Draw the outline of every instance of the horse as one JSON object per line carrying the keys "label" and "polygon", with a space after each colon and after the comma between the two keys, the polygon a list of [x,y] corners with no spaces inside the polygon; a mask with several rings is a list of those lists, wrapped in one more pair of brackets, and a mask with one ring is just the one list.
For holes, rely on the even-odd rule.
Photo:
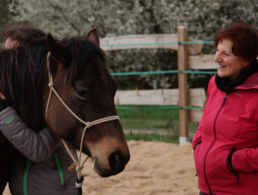
{"label": "horse", "polygon": [[[4,94],[9,105],[13,107],[26,124],[32,129],[37,132],[46,127],[48,127],[53,134],[67,142],[75,148],[80,150],[80,142],[82,138],[82,152],[86,154],[95,161],[94,171],[102,177],[106,177],[117,174],[123,171],[130,158],[130,152],[119,120],[112,120],[103,122],[90,127],[86,130],[85,125],[72,115],[63,104],[56,95],[49,96],[51,89],[48,84],[49,82],[49,73],[51,74],[54,86],[52,86],[72,112],[83,121],[95,121],[99,119],[117,115],[114,102],[114,98],[117,87],[116,83],[109,73],[106,66],[104,53],[101,49],[98,34],[96,28],[90,30],[86,36],[67,37],[61,40],[55,40],[50,33],[44,38],[34,42],[29,46],[24,48],[20,47],[9,50],[0,50],[0,91]],[[17,152],[10,142],[0,133],[0,192],[3,192],[10,176],[11,168],[11,161]]]}

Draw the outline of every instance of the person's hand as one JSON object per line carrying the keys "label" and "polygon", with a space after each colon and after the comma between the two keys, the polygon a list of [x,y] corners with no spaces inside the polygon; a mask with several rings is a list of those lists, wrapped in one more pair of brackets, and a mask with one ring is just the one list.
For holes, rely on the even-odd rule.
{"label": "person's hand", "polygon": [[0,112],[5,109],[8,105],[6,101],[5,102],[5,97],[3,93],[0,92]]}
{"label": "person's hand", "polygon": [[4,100],[6,99],[3,93],[1,91],[0,93],[0,98]]}

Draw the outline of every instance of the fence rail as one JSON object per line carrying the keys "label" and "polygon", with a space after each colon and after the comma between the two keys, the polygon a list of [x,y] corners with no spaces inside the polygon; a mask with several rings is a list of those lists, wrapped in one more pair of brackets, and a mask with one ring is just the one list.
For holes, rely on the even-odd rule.
{"label": "fence rail", "polygon": [[[177,34],[132,35],[128,35],[115,37],[108,37],[100,39],[100,46],[105,51],[125,49],[167,49],[173,49],[178,51],[178,70],[174,70],[135,72],[130,72],[110,73],[114,76],[150,74],[168,74],[177,73],[178,77],[179,89],[164,90],[166,89],[148,91],[150,90],[130,91],[118,91],[115,100],[117,109],[126,109],[130,108],[122,105],[155,105],[160,105],[160,108],[179,108],[180,132],[180,136],[179,141],[180,145],[184,144],[189,138],[188,125],[189,120],[198,122],[202,115],[202,109],[206,99],[205,93],[203,89],[187,89],[187,74],[215,74],[215,71],[202,71],[209,69],[217,69],[217,64],[213,62],[213,55],[208,55],[200,54],[202,49],[203,44],[210,43],[215,43],[212,41],[195,40],[187,37],[186,28],[179,26]],[[0,47],[3,47],[3,43],[0,43]],[[194,98],[193,91],[196,92]]]}
{"label": "fence rail", "polygon": [[122,36],[112,37],[101,38],[100,40],[100,44],[101,48],[105,51],[115,50],[128,49],[161,49],[169,49],[178,50],[178,46],[184,44],[188,44],[188,53],[191,54],[196,54],[200,53],[202,48],[203,44],[206,41],[195,40],[188,38],[185,40],[181,42],[178,41],[178,34],[153,34],[147,35],[143,34],[145,35],[126,35]]}
{"label": "fence rail", "polygon": [[150,71],[134,72],[123,72],[109,73],[113,76],[118,76],[135,75],[152,74],[164,74],[179,73],[196,74],[216,74],[216,71],[193,71],[185,70],[187,71],[173,70],[166,70],[162,71]]}
{"label": "fence rail", "polygon": [[[208,41],[194,40],[187,37],[186,28],[182,27],[178,27],[178,31],[177,34],[134,35],[129,35],[114,37],[109,37],[100,39],[101,48],[105,51],[125,49],[147,49],[173,49],[178,51],[178,70],[149,71],[141,72],[125,72],[111,73],[111,75],[116,76],[151,74],[171,74],[175,73],[178,74],[178,78],[179,88],[167,90],[163,89],[159,90],[144,90],[122,91],[118,91],[115,100],[117,109],[126,109],[133,108],[124,105],[160,105],[160,108],[179,108],[180,137],[179,140],[180,145],[184,144],[189,139],[188,124],[189,120],[198,122],[202,115],[202,109],[206,99],[206,95],[204,89],[187,89],[187,74],[215,74],[215,71],[203,71],[209,69],[217,69],[217,64],[213,62],[213,55],[207,55],[201,54],[203,44],[208,43],[215,43],[212,41]],[[197,95],[196,97],[192,97],[192,92],[195,90]]]}

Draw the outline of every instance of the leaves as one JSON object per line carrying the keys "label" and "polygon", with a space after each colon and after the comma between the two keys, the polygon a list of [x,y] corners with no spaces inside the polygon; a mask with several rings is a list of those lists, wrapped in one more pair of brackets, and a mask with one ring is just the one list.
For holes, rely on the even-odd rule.
{"label": "leaves", "polygon": [[[86,35],[89,30],[93,27],[97,27],[100,37],[134,34],[148,34],[177,33],[177,27],[183,25],[187,27],[188,36],[201,40],[213,40],[216,34],[223,29],[234,23],[243,22],[250,24],[256,27],[258,15],[258,2],[255,0],[247,0],[243,1],[237,0],[138,0],[72,0],[47,0],[43,1],[31,0],[14,0],[9,5],[9,10],[12,14],[14,21],[26,21],[31,23],[47,32],[51,32],[54,35],[60,37],[78,35]],[[128,50],[124,51],[119,51],[107,52],[110,70],[115,72],[126,71],[146,71],[176,69],[176,52],[165,50]],[[136,87],[153,88],[155,84],[159,88],[166,88],[177,87],[177,81],[175,73],[174,75],[143,75],[135,77],[128,83],[129,77],[116,78],[121,88],[134,88]],[[214,53],[213,45],[205,45],[203,49],[203,53]],[[189,86],[193,86],[190,82]]]}

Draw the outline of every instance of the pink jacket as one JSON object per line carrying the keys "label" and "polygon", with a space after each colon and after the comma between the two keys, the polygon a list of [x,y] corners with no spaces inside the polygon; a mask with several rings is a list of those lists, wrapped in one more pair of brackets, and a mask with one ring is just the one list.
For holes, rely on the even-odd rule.
{"label": "pink jacket", "polygon": [[[225,195],[258,195],[258,89],[258,72],[248,78],[243,84],[238,86],[230,93],[223,92],[218,89],[215,82],[215,76],[210,80],[208,88],[207,99],[202,118],[200,122],[193,140],[192,144],[195,149],[194,154],[195,165],[198,176],[198,186],[201,191],[208,194]],[[228,156],[232,150],[235,150],[232,157],[232,165],[234,170],[231,171],[228,167]]]}

